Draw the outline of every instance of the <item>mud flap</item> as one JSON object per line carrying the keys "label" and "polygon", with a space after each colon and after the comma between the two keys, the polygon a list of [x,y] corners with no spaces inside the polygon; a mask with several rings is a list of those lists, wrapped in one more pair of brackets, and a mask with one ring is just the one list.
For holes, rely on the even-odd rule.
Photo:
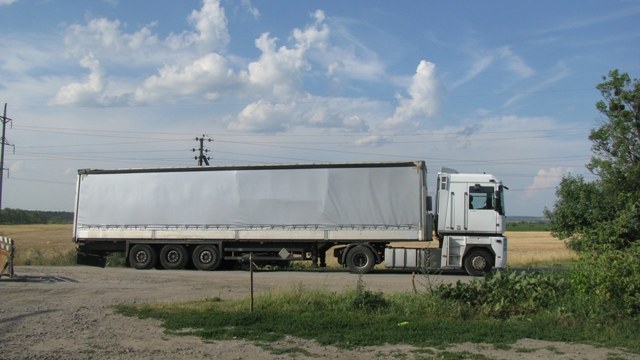
{"label": "mud flap", "polygon": [[78,252],[76,260],[77,264],[82,265],[94,266],[101,267],[105,267],[107,260],[105,256],[93,254],[90,254]]}

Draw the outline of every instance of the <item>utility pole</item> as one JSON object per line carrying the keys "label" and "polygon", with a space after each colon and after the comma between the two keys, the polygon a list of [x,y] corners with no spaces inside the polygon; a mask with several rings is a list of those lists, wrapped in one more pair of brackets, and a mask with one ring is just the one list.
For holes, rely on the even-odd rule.
{"label": "utility pole", "polygon": [[213,140],[212,138],[208,136],[203,134],[202,137],[196,137],[195,140],[199,142],[199,148],[197,149],[192,149],[193,152],[199,151],[199,155],[194,157],[198,162],[198,166],[203,166],[203,164],[209,166],[209,162],[207,161],[211,158],[210,157],[205,155],[206,152],[207,154],[210,150],[209,149],[204,147],[204,141],[212,142]]}
{"label": "utility pole", "polygon": [[[4,151],[5,145],[12,146],[7,141],[5,136],[6,128],[6,124],[12,120],[7,117],[7,102],[4,105],[4,111],[3,115],[0,119],[2,123],[2,136],[0,140],[1,145],[0,154],[0,214],[2,209],[2,204],[3,180],[5,168],[4,167]],[[1,224],[1,217],[0,222]]]}

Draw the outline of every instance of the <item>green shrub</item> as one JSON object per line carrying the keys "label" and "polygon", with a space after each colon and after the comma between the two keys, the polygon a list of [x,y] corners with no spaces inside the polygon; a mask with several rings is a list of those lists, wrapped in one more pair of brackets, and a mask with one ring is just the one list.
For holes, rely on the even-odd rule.
{"label": "green shrub", "polygon": [[558,304],[558,300],[565,296],[568,285],[561,275],[549,273],[534,273],[506,271],[489,275],[485,278],[476,279],[469,283],[462,283],[458,281],[455,285],[450,284],[442,285],[435,290],[435,294],[444,300],[453,300],[466,306],[460,309],[465,312],[471,312],[470,316],[477,314],[489,317],[505,319],[513,316],[533,314],[553,307]]}
{"label": "green shrub", "polygon": [[581,312],[586,316],[611,316],[615,317],[628,316],[638,317],[640,313],[640,259],[640,246],[637,242],[624,250],[604,249],[590,253],[584,253],[571,271],[570,282],[575,291],[575,302],[574,311]]}
{"label": "green shrub", "polygon": [[112,253],[107,256],[106,261],[107,259],[106,266],[109,267],[124,267],[126,259],[123,253]]}

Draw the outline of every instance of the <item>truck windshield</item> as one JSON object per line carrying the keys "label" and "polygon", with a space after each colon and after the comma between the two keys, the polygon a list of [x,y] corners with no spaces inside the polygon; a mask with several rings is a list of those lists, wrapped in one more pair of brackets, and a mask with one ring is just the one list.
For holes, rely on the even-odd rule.
{"label": "truck windshield", "polygon": [[496,210],[500,215],[504,215],[506,214],[505,210],[504,195],[504,186],[500,185],[497,193],[496,194]]}

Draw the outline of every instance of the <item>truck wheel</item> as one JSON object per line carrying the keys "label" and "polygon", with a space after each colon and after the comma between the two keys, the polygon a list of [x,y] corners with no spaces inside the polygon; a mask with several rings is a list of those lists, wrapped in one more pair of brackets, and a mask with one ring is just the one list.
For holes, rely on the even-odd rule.
{"label": "truck wheel", "polygon": [[161,266],[165,269],[172,270],[178,270],[184,268],[188,261],[188,255],[187,251],[183,245],[169,244],[162,247],[160,254],[160,262]]}
{"label": "truck wheel", "polygon": [[464,268],[467,273],[472,276],[483,276],[488,273],[492,269],[492,265],[489,253],[486,250],[476,249],[470,251],[466,256],[464,262]]}
{"label": "truck wheel", "polygon": [[195,267],[200,270],[215,270],[219,267],[221,263],[221,259],[220,254],[216,246],[208,245],[199,245],[194,249],[192,257],[192,261]]}
{"label": "truck wheel", "polygon": [[359,245],[352,248],[347,254],[346,263],[351,273],[363,274],[367,273],[372,269],[375,264],[375,257],[372,251],[366,246]]}
{"label": "truck wheel", "polygon": [[157,260],[157,256],[156,252],[152,246],[145,244],[136,244],[130,249],[129,254],[129,262],[131,266],[137,269],[149,269],[155,266]]}

